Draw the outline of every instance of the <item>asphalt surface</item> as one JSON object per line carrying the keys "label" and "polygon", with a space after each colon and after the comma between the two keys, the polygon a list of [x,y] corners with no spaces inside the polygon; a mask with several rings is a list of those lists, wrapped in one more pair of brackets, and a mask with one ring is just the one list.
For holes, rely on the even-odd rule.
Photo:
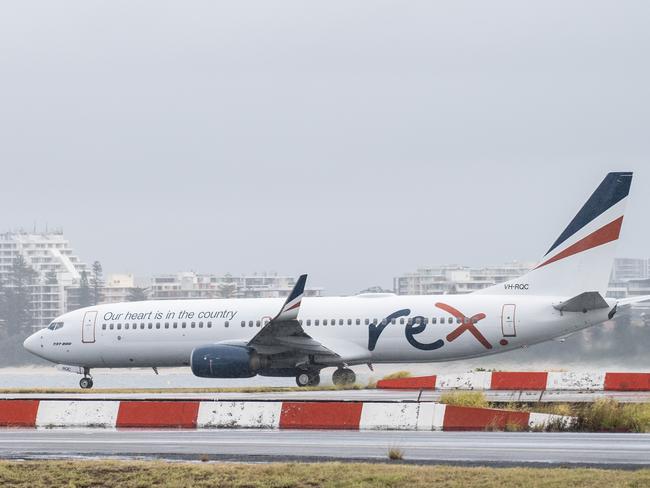
{"label": "asphalt surface", "polygon": [[386,461],[389,448],[395,447],[402,450],[406,461],[422,463],[444,463],[478,465],[540,465],[545,466],[572,465],[626,468],[650,467],[650,434],[534,433],[472,432],[330,431],[252,430],[241,429],[225,430],[144,430],[64,429],[60,430],[2,429],[0,433],[0,458],[12,459],[101,457],[122,458],[205,459],[238,461],[315,460],[357,460]]}
{"label": "asphalt surface", "polygon": [[[409,402],[422,401],[438,401],[445,391],[377,390],[363,390],[293,391],[282,391],[267,393],[182,393],[171,392],[159,393],[100,393],[102,391],[78,393],[50,393],[26,394],[18,393],[0,394],[0,399],[31,399],[54,400],[58,399],[73,400],[166,400],[170,400],[243,401],[249,400],[280,401],[312,400],[319,401]],[[487,400],[491,402],[564,402],[568,403],[585,402],[592,402],[599,398],[613,398],[620,402],[650,402],[650,392],[584,391],[522,391],[488,390],[483,392]]]}

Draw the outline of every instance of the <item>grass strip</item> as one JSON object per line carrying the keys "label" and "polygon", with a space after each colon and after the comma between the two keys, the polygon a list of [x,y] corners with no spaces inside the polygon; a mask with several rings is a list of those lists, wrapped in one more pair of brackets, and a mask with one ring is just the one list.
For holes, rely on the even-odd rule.
{"label": "grass strip", "polygon": [[132,461],[0,461],[0,487],[95,487],[99,488],[165,486],[198,488],[207,487],[280,487],[284,488],[301,487],[365,487],[418,488],[422,487],[499,488],[506,486],[531,487],[637,487],[650,485],[650,470],[612,470],[577,468],[503,468],[406,465],[402,464],[324,463],[281,463],[259,464],[221,463],[184,463]]}

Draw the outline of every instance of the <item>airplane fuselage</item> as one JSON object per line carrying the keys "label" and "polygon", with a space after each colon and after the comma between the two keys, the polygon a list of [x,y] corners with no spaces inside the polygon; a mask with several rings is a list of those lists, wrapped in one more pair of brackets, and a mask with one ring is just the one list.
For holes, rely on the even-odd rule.
{"label": "airplane fuselage", "polygon": [[[390,294],[367,294],[350,297],[303,298],[298,318],[305,332],[315,340],[334,351],[345,352],[345,364],[437,362],[486,355],[522,347],[565,335],[607,320],[609,309],[563,313],[552,307],[568,297],[485,295],[399,296]],[[149,301],[99,305],[70,312],[58,318],[55,326],[35,333],[25,345],[31,351],[53,362],[90,368],[153,367],[188,366],[194,348],[219,343],[246,344],[277,312],[284,299],[213,299],[209,300],[183,300]],[[311,360],[324,366],[337,364],[330,359],[315,354]]]}

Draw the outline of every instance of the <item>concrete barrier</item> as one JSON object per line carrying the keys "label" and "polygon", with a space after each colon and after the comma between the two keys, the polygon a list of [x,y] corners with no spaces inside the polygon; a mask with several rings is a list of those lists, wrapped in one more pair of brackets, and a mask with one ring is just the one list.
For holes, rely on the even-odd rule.
{"label": "concrete barrier", "polygon": [[136,400],[123,401],[109,400],[0,400],[0,427],[62,428],[67,427],[124,428],[185,428],[189,429],[226,428],[379,430],[493,430],[513,428],[522,429],[543,427],[546,423],[560,419],[569,423],[571,418],[502,410],[451,406],[432,402],[357,402],[307,401],[303,402],[253,401],[158,401]]}
{"label": "concrete barrier", "polygon": [[381,380],[377,383],[377,387],[383,389],[394,389],[417,390],[425,389],[438,390],[505,390],[528,391],[534,390],[569,391],[650,391],[650,373],[580,372],[471,372],[473,373],[451,374],[394,379],[390,380]]}

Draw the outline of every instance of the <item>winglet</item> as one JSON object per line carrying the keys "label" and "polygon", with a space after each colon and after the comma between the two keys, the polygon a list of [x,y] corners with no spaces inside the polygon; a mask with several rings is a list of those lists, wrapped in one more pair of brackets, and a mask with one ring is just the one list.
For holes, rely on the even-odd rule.
{"label": "winglet", "polygon": [[299,278],[284,304],[281,310],[273,320],[278,321],[295,320],[297,318],[301,303],[307,278],[307,274],[303,274]]}

